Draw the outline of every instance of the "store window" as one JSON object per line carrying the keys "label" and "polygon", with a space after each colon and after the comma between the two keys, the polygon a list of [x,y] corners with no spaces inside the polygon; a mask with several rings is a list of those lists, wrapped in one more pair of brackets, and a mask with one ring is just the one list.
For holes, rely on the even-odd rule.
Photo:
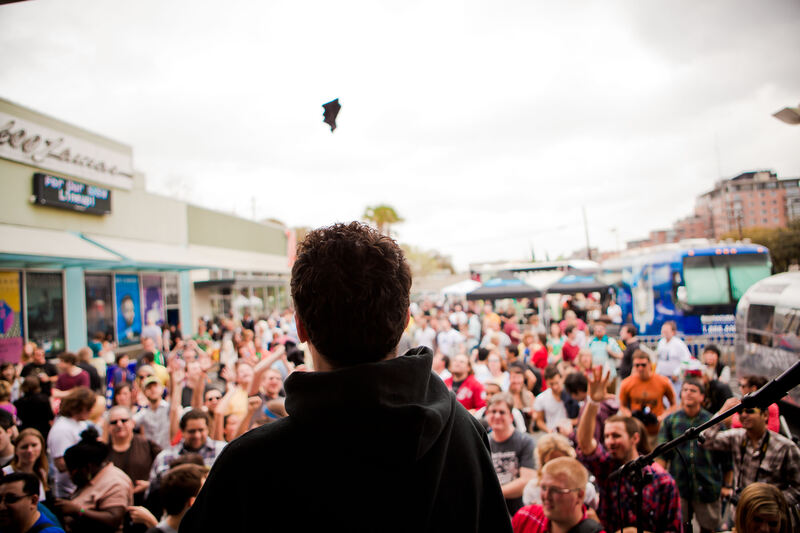
{"label": "store window", "polygon": [[89,341],[102,334],[104,339],[113,340],[114,331],[113,324],[113,301],[112,278],[111,274],[85,274],[85,288],[87,319],[87,333]]}
{"label": "store window", "polygon": [[164,285],[162,276],[155,274],[144,274],[141,276],[142,284],[142,288],[145,324],[147,324],[151,321],[158,326],[162,325],[165,317],[164,312]]}
{"label": "store window", "polygon": [[28,339],[42,346],[48,354],[57,354],[65,349],[65,332],[63,303],[63,279],[61,273],[51,273],[29,272],[26,276],[26,304]]}
{"label": "store window", "polygon": [[165,298],[166,307],[165,308],[165,318],[168,324],[177,326],[180,322],[179,295],[179,287],[178,274],[174,273],[166,273],[164,276]]}

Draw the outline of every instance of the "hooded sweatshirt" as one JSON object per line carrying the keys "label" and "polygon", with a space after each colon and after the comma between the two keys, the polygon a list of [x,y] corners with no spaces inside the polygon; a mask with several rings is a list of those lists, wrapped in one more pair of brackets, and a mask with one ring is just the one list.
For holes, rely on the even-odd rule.
{"label": "hooded sweatshirt", "polygon": [[272,530],[281,531],[404,531],[511,532],[510,520],[489,453],[488,439],[482,426],[459,404],[440,379],[431,372],[432,352],[421,346],[397,358],[343,368],[329,372],[293,373],[285,381],[287,417],[251,431],[229,444],[216,461],[201,492],[181,524],[180,532]]}

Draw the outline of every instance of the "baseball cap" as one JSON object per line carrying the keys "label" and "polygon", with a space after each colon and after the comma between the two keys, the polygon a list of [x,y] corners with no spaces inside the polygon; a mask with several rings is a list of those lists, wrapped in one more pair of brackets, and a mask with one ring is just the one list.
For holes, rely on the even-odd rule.
{"label": "baseball cap", "polygon": [[160,384],[159,380],[156,376],[152,375],[145,378],[142,383],[142,388],[146,388],[151,384],[157,383]]}

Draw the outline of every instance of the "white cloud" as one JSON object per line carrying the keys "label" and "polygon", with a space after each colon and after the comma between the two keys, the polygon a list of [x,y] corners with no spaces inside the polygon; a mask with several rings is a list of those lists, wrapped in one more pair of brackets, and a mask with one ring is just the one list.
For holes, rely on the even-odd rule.
{"label": "white cloud", "polygon": [[[359,217],[366,205],[386,201],[408,220],[396,228],[401,239],[453,255],[459,267],[470,261],[527,257],[532,245],[539,257],[567,252],[585,246],[580,206],[586,206],[591,242],[608,249],[689,214],[696,195],[709,189],[717,178],[756,168],[771,168],[784,177],[800,175],[799,131],[770,117],[775,110],[797,103],[800,6],[788,0],[770,3],[770,8],[742,1],[647,3],[624,1],[557,4],[530,1],[404,2],[391,7],[381,2],[203,2],[147,0],[131,3],[74,0],[67,2],[26,2],[0,7],[2,96],[133,146],[135,162],[156,192],[181,177],[192,182],[192,197],[203,204],[249,216],[254,196],[259,216],[277,218],[291,225],[317,225]],[[321,122],[321,104],[338,96],[343,106],[335,134]]]}

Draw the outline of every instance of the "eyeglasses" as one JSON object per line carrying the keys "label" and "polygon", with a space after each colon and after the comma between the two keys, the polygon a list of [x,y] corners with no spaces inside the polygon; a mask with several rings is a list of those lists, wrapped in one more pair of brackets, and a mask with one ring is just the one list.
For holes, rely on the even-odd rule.
{"label": "eyeglasses", "polygon": [[20,500],[31,495],[24,494],[22,495],[18,495],[11,493],[6,493],[4,494],[0,494],[0,503],[11,504],[17,503]]}
{"label": "eyeglasses", "polygon": [[547,492],[552,492],[556,494],[565,495],[575,491],[581,490],[577,488],[572,489],[566,488],[559,488],[545,485],[541,485],[540,490],[543,495],[549,493]]}
{"label": "eyeglasses", "polygon": [[123,419],[110,420],[109,423],[111,425],[116,425],[122,423],[122,424],[126,423],[131,419],[127,418],[121,418]]}

